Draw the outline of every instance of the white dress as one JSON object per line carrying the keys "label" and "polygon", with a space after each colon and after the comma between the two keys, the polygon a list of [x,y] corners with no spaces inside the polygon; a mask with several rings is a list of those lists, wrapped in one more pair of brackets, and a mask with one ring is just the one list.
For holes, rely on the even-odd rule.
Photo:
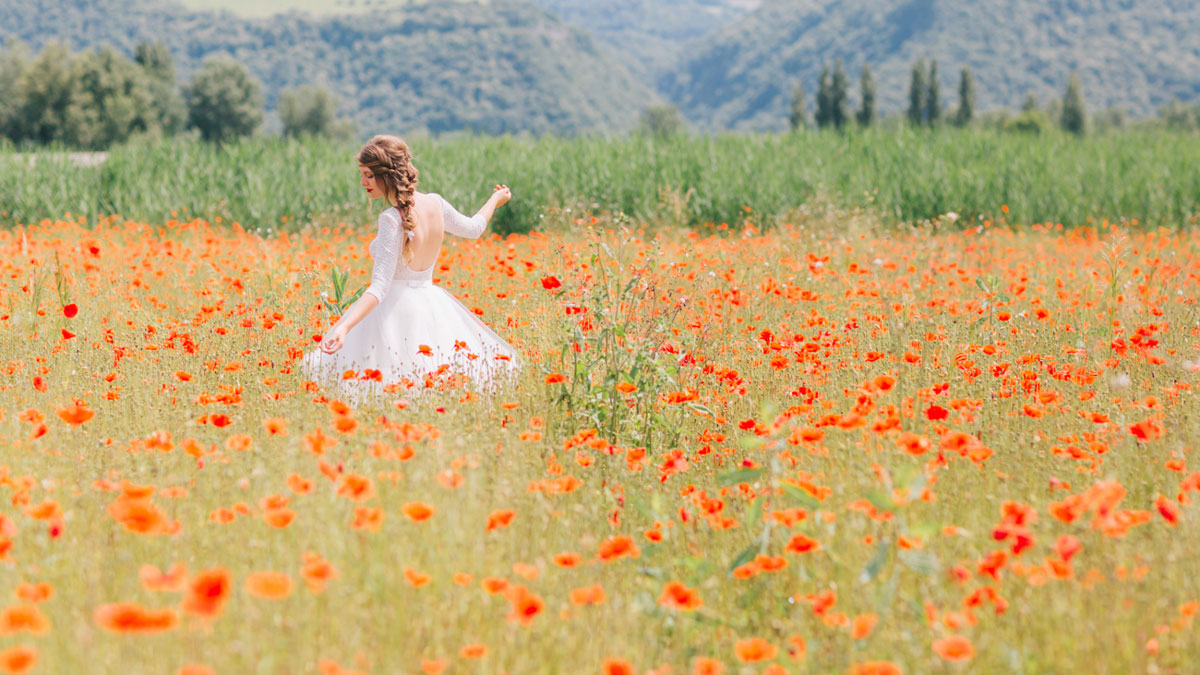
{"label": "white dress", "polygon": [[[423,387],[428,374],[450,371],[468,376],[477,388],[494,384],[519,368],[516,350],[481,321],[454,296],[431,281],[436,261],[425,270],[408,269],[401,254],[404,232],[399,211],[394,206],[379,214],[378,232],[368,249],[374,261],[371,282],[366,291],[380,300],[378,306],[349,330],[339,351],[329,355],[317,348],[305,355],[304,370],[310,378],[330,385],[335,379],[351,398],[385,390],[388,385],[412,383]],[[488,222],[480,215],[469,218],[458,212],[441,195],[428,195],[440,201],[445,232],[468,238],[479,238]],[[354,371],[353,376],[346,378],[347,371]]]}

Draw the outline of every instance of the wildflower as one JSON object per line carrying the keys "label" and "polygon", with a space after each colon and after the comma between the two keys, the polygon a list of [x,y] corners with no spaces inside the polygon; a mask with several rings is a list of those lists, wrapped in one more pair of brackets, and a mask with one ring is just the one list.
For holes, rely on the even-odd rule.
{"label": "wildflower", "polygon": [[665,584],[658,600],[660,606],[683,611],[691,611],[700,608],[704,603],[694,588],[689,588],[678,582],[672,581]]}
{"label": "wildflower", "polygon": [[155,633],[174,629],[178,623],[178,617],[174,609],[149,609],[133,603],[114,603],[98,606],[93,613],[93,620],[98,626],[112,632],[121,633]]}
{"label": "wildflower", "polygon": [[945,638],[938,639],[933,642],[933,651],[942,658],[948,661],[967,661],[974,657],[975,652],[972,644],[967,638],[957,635],[952,635]]}

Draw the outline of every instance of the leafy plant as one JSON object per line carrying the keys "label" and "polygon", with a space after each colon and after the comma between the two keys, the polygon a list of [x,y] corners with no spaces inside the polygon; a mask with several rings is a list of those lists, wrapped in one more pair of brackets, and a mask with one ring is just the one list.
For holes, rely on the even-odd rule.
{"label": "leafy plant", "polygon": [[349,269],[344,269],[340,271],[335,268],[331,268],[330,274],[333,286],[333,299],[331,300],[328,295],[323,293],[322,300],[325,307],[331,317],[337,317],[343,314],[353,303],[359,299],[368,286],[364,285],[349,295],[345,293],[346,285],[349,275]]}

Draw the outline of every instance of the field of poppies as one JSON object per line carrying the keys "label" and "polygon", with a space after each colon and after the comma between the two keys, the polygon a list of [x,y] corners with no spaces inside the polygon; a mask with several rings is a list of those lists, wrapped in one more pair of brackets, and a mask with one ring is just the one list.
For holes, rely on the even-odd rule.
{"label": "field of poppies", "polygon": [[[527,363],[518,382],[483,391],[445,371],[416,382],[373,382],[375,372],[346,372],[342,382],[306,382],[298,363],[330,323],[331,271],[348,269],[350,291],[368,280],[370,226],[356,224],[267,234],[181,217],[160,223],[50,220],[0,231],[0,494],[0,672],[151,673],[933,673],[1190,672],[1200,651],[1200,465],[1192,461],[1200,351],[1200,234],[1119,222],[1075,230],[987,221],[966,229],[946,220],[887,230],[867,213],[811,208],[770,229],[744,221],[706,235],[585,214],[567,231],[447,241],[436,279],[521,351]],[[381,393],[360,404],[347,394],[366,383]]]}

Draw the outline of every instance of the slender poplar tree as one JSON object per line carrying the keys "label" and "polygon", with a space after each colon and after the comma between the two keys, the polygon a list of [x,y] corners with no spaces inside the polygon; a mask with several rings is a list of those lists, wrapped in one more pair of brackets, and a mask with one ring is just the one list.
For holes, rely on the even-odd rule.
{"label": "slender poplar tree", "polygon": [[868,127],[874,124],[877,119],[877,114],[875,96],[875,87],[872,74],[869,65],[864,65],[862,71],[860,79],[861,95],[861,105],[857,115],[857,120],[860,126],[864,127]]}
{"label": "slender poplar tree", "polygon": [[919,126],[923,123],[925,108],[924,102],[925,98],[924,67],[923,62],[919,60],[913,66],[910,83],[909,98],[909,106],[907,114],[910,123],[914,126]]}
{"label": "slender poplar tree", "polygon": [[959,105],[955,115],[955,124],[961,127],[968,126],[974,117],[975,99],[973,76],[969,67],[963,67],[961,72],[959,88]]}
{"label": "slender poplar tree", "polygon": [[937,69],[937,59],[931,61],[928,76],[927,91],[925,103],[926,108],[925,115],[926,124],[930,126],[935,126],[941,122],[942,112],[940,96],[940,86]]}

